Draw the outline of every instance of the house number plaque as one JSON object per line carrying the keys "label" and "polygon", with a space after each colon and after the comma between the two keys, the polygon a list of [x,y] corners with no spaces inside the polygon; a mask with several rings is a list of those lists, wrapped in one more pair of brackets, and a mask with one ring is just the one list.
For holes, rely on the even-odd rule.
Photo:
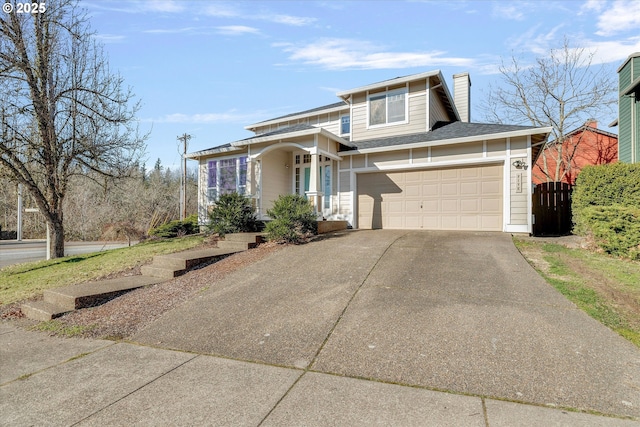
{"label": "house number plaque", "polygon": [[522,174],[520,173],[519,172],[516,176],[516,192],[518,193],[522,193]]}

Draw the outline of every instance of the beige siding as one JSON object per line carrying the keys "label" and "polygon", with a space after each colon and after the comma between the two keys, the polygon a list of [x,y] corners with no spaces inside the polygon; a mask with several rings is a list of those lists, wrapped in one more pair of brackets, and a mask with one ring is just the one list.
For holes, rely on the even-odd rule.
{"label": "beige siding", "polygon": [[[530,197],[530,184],[527,180],[527,171],[520,169],[516,169],[512,164],[509,165],[510,171],[510,201],[511,219],[510,224],[515,225],[526,225],[528,222],[527,214],[528,200]],[[511,158],[511,163],[517,160],[527,161],[525,157],[521,158]]]}
{"label": "beige siding", "polygon": [[527,137],[518,137],[516,138],[510,138],[510,147],[512,155],[520,155],[527,156]]}
{"label": "beige siding", "polygon": [[363,168],[366,166],[365,163],[365,155],[356,155],[352,156],[352,167],[355,168]]}
{"label": "beige siding", "polygon": [[504,156],[506,155],[506,139],[499,139],[495,140],[491,140],[487,141],[487,157],[491,157]]}
{"label": "beige siding", "polygon": [[392,151],[384,153],[372,153],[368,155],[368,167],[376,167],[378,168],[386,166],[401,165],[407,164],[409,161],[409,150],[400,150],[396,151]]}
{"label": "beige siding", "polygon": [[295,119],[288,118],[284,118],[279,122],[273,123],[269,125],[256,127],[254,131],[256,135],[262,134],[282,128],[298,124],[308,124],[310,125],[324,128],[337,135],[339,135],[340,129],[340,117],[345,114],[349,114],[349,109],[345,107],[345,110],[341,112],[335,112],[311,115]]}
{"label": "beige siding", "polygon": [[429,122],[429,130],[433,127],[436,122],[441,121],[449,121],[448,115],[445,108],[436,92],[432,90],[430,93],[430,102],[429,111],[430,115]]}
{"label": "beige siding", "polygon": [[453,145],[437,146],[431,148],[431,157],[433,162],[442,161],[448,161],[470,159],[481,157],[483,148],[482,142]]}
{"label": "beige siding", "polygon": [[352,192],[350,180],[351,172],[346,172],[339,172],[339,186],[338,190],[339,206],[338,214],[344,217],[350,217],[352,214]]}
{"label": "beige siding", "polygon": [[266,211],[272,207],[274,201],[282,194],[288,194],[292,192],[291,185],[291,167],[287,169],[285,166],[290,160],[290,153],[278,150],[266,154],[262,159],[262,213],[266,214]]}
{"label": "beige siding", "polygon": [[[366,94],[358,94],[353,97],[353,105],[351,121],[352,130],[351,137],[353,141],[422,132],[426,131],[426,94],[425,89],[426,83],[422,82],[416,82],[416,84],[411,84],[407,95],[408,99],[408,119],[407,123],[397,124],[392,124],[368,128],[367,115],[367,110],[368,106]],[[395,88],[389,88],[390,91]]]}
{"label": "beige siding", "polygon": [[412,150],[412,156],[413,162],[417,164],[430,162],[430,149],[429,147],[425,147],[423,148],[417,148]]}

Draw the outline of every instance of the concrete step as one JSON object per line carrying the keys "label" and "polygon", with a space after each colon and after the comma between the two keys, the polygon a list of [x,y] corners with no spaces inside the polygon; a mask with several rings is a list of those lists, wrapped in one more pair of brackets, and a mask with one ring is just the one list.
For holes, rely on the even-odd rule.
{"label": "concrete step", "polygon": [[151,265],[143,266],[140,271],[143,275],[167,279],[177,277],[185,273],[190,269],[207,262],[216,261],[234,253],[247,249],[246,244],[239,242],[231,242],[231,247],[223,248],[211,248],[207,249],[186,251],[172,254],[155,256]]}
{"label": "concrete step", "polygon": [[156,277],[138,276],[129,276],[120,278],[91,282],[54,289],[44,291],[44,301],[62,308],[67,311],[97,305],[122,293],[141,287],[163,282],[164,280]]}
{"label": "concrete step", "polygon": [[204,263],[209,262],[236,252],[235,248],[232,250],[224,248],[210,248],[210,249],[186,251],[173,254],[154,256],[152,266],[169,269],[172,268],[179,270],[183,270],[191,268]]}
{"label": "concrete step", "polygon": [[48,321],[58,317],[70,311],[54,304],[43,301],[29,301],[21,305],[21,311],[27,318],[40,321]]}
{"label": "concrete step", "polygon": [[184,274],[188,270],[171,267],[162,267],[151,264],[152,265],[141,266],[141,274],[144,276],[148,276],[156,278],[168,280],[179,276]]}
{"label": "concrete step", "polygon": [[242,241],[236,241],[220,240],[216,243],[219,249],[223,249],[229,251],[238,252],[246,250],[257,246],[257,243],[246,242]]}
{"label": "concrete step", "polygon": [[251,243],[263,243],[266,239],[266,234],[257,232],[255,233],[229,233],[224,236],[224,241],[237,241]]}

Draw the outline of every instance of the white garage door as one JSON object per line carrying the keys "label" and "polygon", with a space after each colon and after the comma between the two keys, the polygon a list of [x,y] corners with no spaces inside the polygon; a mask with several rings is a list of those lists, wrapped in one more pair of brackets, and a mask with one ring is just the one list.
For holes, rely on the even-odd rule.
{"label": "white garage door", "polygon": [[358,205],[358,228],[414,229],[502,231],[502,212],[503,196],[502,165],[483,166],[382,173],[361,174],[357,175]]}

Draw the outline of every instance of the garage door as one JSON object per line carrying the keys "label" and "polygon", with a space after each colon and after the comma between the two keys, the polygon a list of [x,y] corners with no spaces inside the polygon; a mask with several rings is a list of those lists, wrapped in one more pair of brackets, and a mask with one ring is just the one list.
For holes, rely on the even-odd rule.
{"label": "garage door", "polygon": [[414,229],[502,231],[502,210],[503,198],[502,165],[485,166],[382,173],[362,174],[357,175],[358,205],[358,228]]}

